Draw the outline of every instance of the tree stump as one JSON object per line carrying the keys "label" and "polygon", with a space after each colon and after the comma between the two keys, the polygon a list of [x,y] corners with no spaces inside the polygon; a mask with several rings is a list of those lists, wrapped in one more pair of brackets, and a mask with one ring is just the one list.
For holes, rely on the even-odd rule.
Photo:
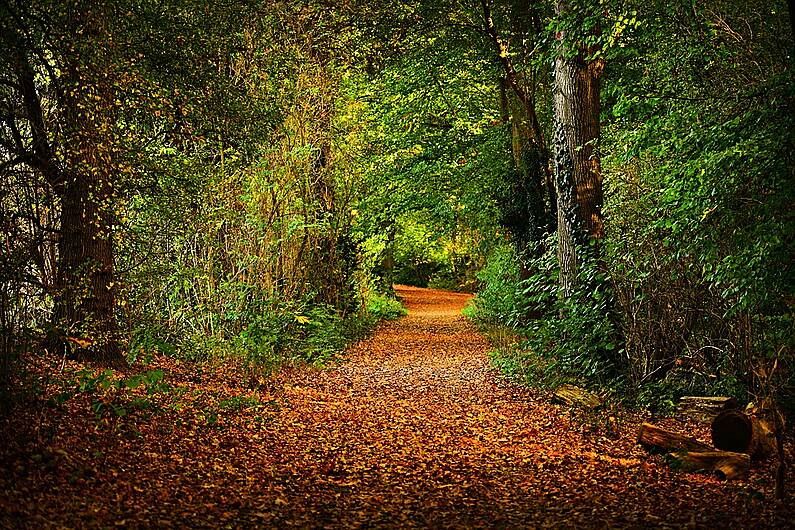
{"label": "tree stump", "polygon": [[764,459],[775,453],[775,437],[772,427],[765,421],[736,410],[727,410],[715,417],[711,425],[712,440],[715,447],[720,450],[747,454],[756,460]]}
{"label": "tree stump", "polygon": [[651,450],[659,452],[683,451],[700,452],[708,452],[713,451],[712,447],[693,438],[676,433],[648,423],[643,423],[639,432],[637,440],[641,444]]}

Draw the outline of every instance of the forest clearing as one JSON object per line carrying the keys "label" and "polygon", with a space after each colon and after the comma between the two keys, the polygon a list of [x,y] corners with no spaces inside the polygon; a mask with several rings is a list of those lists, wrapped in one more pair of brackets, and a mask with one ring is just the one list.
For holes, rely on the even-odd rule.
{"label": "forest clearing", "polygon": [[604,527],[771,528],[791,526],[795,411],[795,47],[794,0],[0,0],[0,528],[206,527],[463,528]]}

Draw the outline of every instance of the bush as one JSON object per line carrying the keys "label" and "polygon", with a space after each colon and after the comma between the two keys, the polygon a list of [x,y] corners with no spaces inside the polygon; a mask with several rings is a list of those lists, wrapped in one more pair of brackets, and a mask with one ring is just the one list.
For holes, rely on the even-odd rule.
{"label": "bush", "polygon": [[790,213],[793,190],[791,141],[779,132],[791,129],[791,117],[778,109],[781,87],[770,86],[767,99],[750,108],[709,107],[681,105],[660,116],[655,123],[621,135],[607,136],[616,144],[611,151],[623,154],[605,158],[608,232],[604,256],[613,279],[626,345],[627,377],[642,402],[652,404],[692,393],[703,394],[724,393],[743,398],[775,392],[782,399],[792,394],[793,382],[792,296],[795,291],[792,235],[795,225]]}
{"label": "bush", "polygon": [[407,314],[406,310],[400,301],[393,296],[387,294],[373,293],[369,293],[366,308],[368,314],[377,319],[392,320],[397,319]]}
{"label": "bush", "polygon": [[522,309],[523,303],[519,285],[519,271],[518,260],[515,250],[511,245],[504,244],[492,250],[487,259],[485,267],[477,273],[479,288],[477,294],[465,309],[464,314],[479,323],[488,326],[502,326],[514,329],[519,328],[522,320]]}
{"label": "bush", "polygon": [[494,362],[507,374],[531,384],[545,386],[571,380],[589,384],[605,383],[616,374],[616,360],[621,347],[612,316],[612,293],[609,282],[604,273],[600,272],[594,260],[584,260],[579,275],[577,288],[570,298],[564,298],[560,293],[555,245],[554,240],[548,240],[545,245],[548,250],[526,263],[528,278],[520,281],[516,257],[512,249],[504,247],[495,252],[481,275],[483,285],[466,314],[486,327],[492,336],[502,328],[508,327],[521,340],[502,340],[493,356]]}

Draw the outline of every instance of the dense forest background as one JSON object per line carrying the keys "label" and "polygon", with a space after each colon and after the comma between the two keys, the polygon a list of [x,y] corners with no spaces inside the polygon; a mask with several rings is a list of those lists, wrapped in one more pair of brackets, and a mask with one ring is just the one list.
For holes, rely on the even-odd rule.
{"label": "dense forest background", "polygon": [[40,355],[75,358],[110,367],[143,363],[155,355],[241,368],[255,385],[284,363],[331,361],[378,319],[402,314],[390,286],[398,283],[477,292],[467,315],[483,326],[496,347],[492,360],[511,376],[540,387],[567,381],[611,391],[617,399],[665,410],[681,394],[727,394],[746,398],[776,396],[784,408],[793,408],[793,170],[793,3],[731,0],[525,2],[512,0],[381,2],[325,0],[321,2],[93,1],[2,0],[0,8],[0,373],[5,389],[24,381],[26,362]]}

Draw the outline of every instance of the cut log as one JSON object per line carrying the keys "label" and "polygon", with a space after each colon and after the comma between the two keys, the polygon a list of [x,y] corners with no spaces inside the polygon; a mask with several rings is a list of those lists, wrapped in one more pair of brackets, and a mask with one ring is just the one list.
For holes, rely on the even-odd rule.
{"label": "cut log", "polygon": [[676,467],[691,472],[702,472],[713,473],[727,480],[748,480],[750,465],[750,456],[743,453],[720,451],[673,453],[671,457]]}
{"label": "cut log", "polygon": [[578,406],[589,409],[594,409],[600,406],[604,402],[599,396],[585,389],[569,384],[564,384],[557,388],[554,393],[554,401],[570,406]]}
{"label": "cut log", "polygon": [[723,411],[737,409],[739,404],[736,399],[731,397],[682,396],[677,408],[677,416],[681,418],[688,417],[700,421],[710,421]]}
{"label": "cut log", "polygon": [[714,451],[712,447],[699,441],[694,438],[682,435],[648,423],[643,423],[638,435],[638,442],[651,450],[659,452],[680,451],[703,452],[707,452]]}
{"label": "cut log", "polygon": [[711,428],[713,445],[719,450],[749,454],[755,460],[763,460],[776,452],[775,437],[772,427],[768,422],[742,412],[738,410],[723,411],[713,420]]}

